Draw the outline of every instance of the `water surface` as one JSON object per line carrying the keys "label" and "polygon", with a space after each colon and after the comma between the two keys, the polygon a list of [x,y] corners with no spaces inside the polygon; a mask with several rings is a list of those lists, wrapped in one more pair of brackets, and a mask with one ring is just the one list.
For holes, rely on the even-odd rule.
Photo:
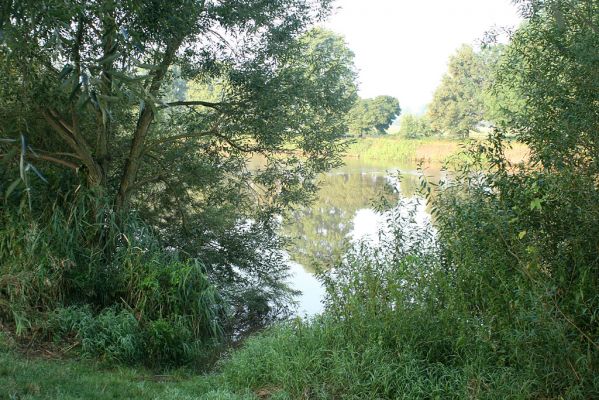
{"label": "water surface", "polygon": [[[283,232],[294,239],[289,249],[290,267],[294,277],[289,281],[292,287],[303,292],[298,298],[298,315],[313,315],[322,311],[321,299],[324,295],[324,289],[313,274],[317,268],[325,268],[333,264],[343,252],[345,247],[359,240],[375,240],[385,225],[385,219],[376,209],[383,203],[396,204],[401,196],[410,198],[417,195],[421,174],[416,163],[391,163],[363,162],[359,160],[347,160],[345,165],[321,176],[321,187],[316,201],[310,206],[294,212],[290,217],[283,221]],[[443,176],[440,165],[426,165],[423,173],[433,181],[439,181]],[[423,206],[422,213],[426,212]]]}

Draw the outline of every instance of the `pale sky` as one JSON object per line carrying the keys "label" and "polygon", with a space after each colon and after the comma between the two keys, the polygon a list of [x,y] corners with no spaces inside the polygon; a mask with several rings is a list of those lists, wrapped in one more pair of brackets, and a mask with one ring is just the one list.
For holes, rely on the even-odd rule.
{"label": "pale sky", "polygon": [[355,64],[359,71],[360,96],[366,98],[381,95],[390,95],[398,98],[403,112],[421,112],[432,97],[433,92],[446,70],[448,58],[463,43],[476,45],[487,31],[494,27],[514,27],[521,20],[510,0],[336,0],[338,9],[324,26],[344,36],[349,46],[355,52]]}

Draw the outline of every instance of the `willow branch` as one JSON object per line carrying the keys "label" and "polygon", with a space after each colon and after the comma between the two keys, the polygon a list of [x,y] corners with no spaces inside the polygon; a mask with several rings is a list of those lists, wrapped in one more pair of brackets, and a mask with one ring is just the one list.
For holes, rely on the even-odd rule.
{"label": "willow branch", "polygon": [[188,133],[176,135],[160,139],[155,140],[148,144],[149,148],[153,147],[157,145],[179,140],[179,139],[194,138],[205,136],[209,136],[217,132],[216,127],[208,131]]}
{"label": "willow branch", "polygon": [[[140,165],[140,160],[150,126],[154,119],[154,112],[152,107],[144,106],[141,111],[131,143],[129,155],[126,161],[124,170],[122,175],[118,193],[116,207],[121,208],[127,203],[131,186],[135,183]],[[173,61],[176,53],[183,40],[183,36],[174,40],[167,46],[161,62],[158,69],[154,72],[149,89],[150,96],[155,96],[159,91],[169,67]]]}
{"label": "willow branch", "polygon": [[77,154],[88,169],[88,177],[91,184],[98,184],[101,177],[101,173],[97,164],[94,159],[90,147],[84,137],[64,120],[59,115],[56,111],[49,108],[42,110],[42,115],[48,123],[59,135]]}
{"label": "willow branch", "polygon": [[159,107],[160,109],[179,106],[201,106],[214,109],[219,110],[224,103],[220,103],[210,102],[198,100],[192,101],[178,101],[166,103]]}
{"label": "willow branch", "polygon": [[[31,153],[26,155],[27,160],[28,159],[41,160],[49,162],[67,167],[71,169],[76,170],[81,166],[70,161],[44,154],[37,154]],[[8,155],[6,154],[0,154],[0,159],[8,158]]]}
{"label": "willow branch", "polygon": [[80,165],[74,163],[63,159],[58,158],[43,154],[39,154],[35,155],[31,154],[27,156],[27,158],[41,160],[45,161],[64,166],[73,170],[76,171],[79,169]]}

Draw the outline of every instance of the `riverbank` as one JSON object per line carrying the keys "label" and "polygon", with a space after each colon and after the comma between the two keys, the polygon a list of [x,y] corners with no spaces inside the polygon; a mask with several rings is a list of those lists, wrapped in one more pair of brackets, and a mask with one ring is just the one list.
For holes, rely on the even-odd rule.
{"label": "riverbank", "polygon": [[[348,146],[345,157],[349,159],[361,159],[367,161],[394,162],[402,162],[411,161],[442,164],[447,161],[449,157],[456,155],[467,145],[468,141],[464,140],[440,138],[408,139],[395,135],[358,138]],[[528,147],[520,142],[510,142],[510,146],[506,151],[507,158],[513,162],[519,162],[525,160],[528,155]],[[470,140],[485,141],[483,137]]]}
{"label": "riverbank", "polygon": [[206,399],[234,399],[238,397],[224,397],[214,382],[208,377],[201,376],[195,377],[171,371],[167,375],[157,374],[146,370],[122,367],[104,367],[94,362],[53,358],[49,355],[29,357],[10,351],[0,353],[0,399],[153,399],[185,399],[196,398],[200,392]]}

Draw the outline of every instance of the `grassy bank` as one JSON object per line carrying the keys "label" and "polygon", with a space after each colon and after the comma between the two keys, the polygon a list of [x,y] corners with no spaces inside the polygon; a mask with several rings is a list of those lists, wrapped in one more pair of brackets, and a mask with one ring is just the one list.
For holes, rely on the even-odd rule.
{"label": "grassy bank", "polygon": [[[358,158],[367,161],[394,162],[407,162],[422,161],[428,163],[441,163],[446,162],[447,158],[459,152],[463,149],[467,142],[463,140],[438,138],[414,139],[408,139],[395,135],[386,135],[388,136],[367,137],[356,139],[356,141],[349,146],[346,153],[346,157],[355,159]],[[510,147],[506,152],[507,158],[515,163],[524,160],[527,156],[528,152],[528,148],[521,143],[513,142]],[[473,140],[485,140],[482,136]]]}
{"label": "grassy bank", "polygon": [[41,351],[34,355],[28,355],[15,351],[14,344],[8,344],[5,338],[0,337],[0,399],[133,399],[174,399],[249,399],[254,398],[251,393],[236,395],[225,389],[221,378],[216,375],[192,375],[184,371],[171,371],[164,373],[122,366],[111,367],[88,360],[64,359],[48,351]]}

